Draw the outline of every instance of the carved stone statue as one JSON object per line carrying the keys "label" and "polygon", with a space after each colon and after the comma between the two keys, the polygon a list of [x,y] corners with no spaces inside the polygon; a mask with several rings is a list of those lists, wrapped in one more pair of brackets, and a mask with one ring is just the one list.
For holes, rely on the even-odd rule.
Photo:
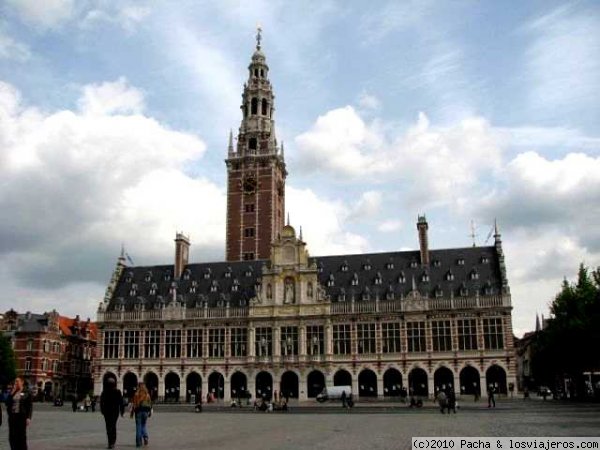
{"label": "carved stone statue", "polygon": [[291,304],[295,303],[295,301],[294,282],[292,278],[289,277],[285,279],[284,286],[284,304]]}

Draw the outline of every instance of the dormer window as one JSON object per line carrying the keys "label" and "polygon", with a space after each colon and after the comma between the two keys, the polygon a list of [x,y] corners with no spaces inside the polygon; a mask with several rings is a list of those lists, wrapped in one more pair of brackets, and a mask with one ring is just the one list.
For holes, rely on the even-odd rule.
{"label": "dormer window", "polygon": [[216,292],[218,288],[218,284],[216,280],[213,280],[211,284],[210,291],[211,292]]}
{"label": "dormer window", "polygon": [[219,307],[223,307],[224,305],[224,301],[220,299],[220,300],[217,301],[217,306]]}
{"label": "dormer window", "polygon": [[424,282],[429,282],[429,277],[428,273],[424,272],[425,273],[422,273],[421,277],[421,281]]}
{"label": "dormer window", "polygon": [[416,260],[412,260],[410,263],[410,267],[413,268],[417,268],[418,264]]}
{"label": "dormer window", "polygon": [[254,276],[253,275],[253,271],[252,267],[248,267],[245,272],[245,276],[248,277]]}
{"label": "dormer window", "polygon": [[468,294],[468,290],[465,284],[463,282],[460,288],[460,295],[464,297],[466,297]]}
{"label": "dormer window", "polygon": [[185,280],[189,280],[190,278],[191,273],[190,269],[186,269],[184,273],[183,278]]}
{"label": "dormer window", "polygon": [[150,271],[148,271],[145,276],[145,282],[150,282],[152,278],[152,272]]}
{"label": "dormer window", "polygon": [[386,300],[394,300],[395,296],[393,290],[388,290],[386,293]]}
{"label": "dormer window", "polygon": [[322,273],[324,269],[322,262],[320,262],[318,266],[318,273]]}
{"label": "dormer window", "polygon": [[479,279],[479,275],[475,268],[470,273],[470,279],[473,280],[477,280]]}
{"label": "dormer window", "polygon": [[433,266],[437,268],[441,267],[441,261],[437,259],[436,258],[433,262]]}
{"label": "dormer window", "polygon": [[149,295],[156,295],[157,285],[156,283],[152,283],[151,287],[149,291]]}
{"label": "dormer window", "polygon": [[398,283],[403,284],[406,282],[406,278],[404,273],[402,272],[401,272],[398,278]]}
{"label": "dormer window", "polygon": [[489,280],[488,280],[485,285],[484,288],[484,295],[493,295],[493,288]]}
{"label": "dormer window", "polygon": [[236,284],[232,285],[231,290],[233,292],[237,292],[239,288],[239,285],[234,285]]}
{"label": "dormer window", "polygon": [[196,286],[192,286],[194,285],[190,286],[189,291],[189,293],[196,293]]}
{"label": "dormer window", "polygon": [[339,293],[338,296],[338,301],[341,302],[345,302],[346,300],[346,294],[345,289],[341,288]]}
{"label": "dormer window", "polygon": [[212,272],[210,268],[207,268],[204,273],[204,279],[209,279],[211,278],[211,274]]}
{"label": "dormer window", "polygon": [[359,281],[357,273],[354,273],[354,274],[351,280],[351,285],[356,286],[359,284]]}
{"label": "dormer window", "polygon": [[367,301],[370,300],[371,295],[368,287],[366,287],[362,294],[362,299],[363,301]]}
{"label": "dormer window", "polygon": [[440,285],[437,285],[434,292],[435,297],[437,297],[438,298],[443,296],[443,292]]}
{"label": "dormer window", "polygon": [[133,279],[133,271],[132,273],[131,271],[127,273],[126,280],[127,283],[131,283]]}
{"label": "dormer window", "polygon": [[489,262],[489,258],[486,256],[482,256],[480,262],[481,260],[481,264],[488,264]]}
{"label": "dormer window", "polygon": [[465,262],[464,258],[461,257],[457,259],[457,265],[460,266],[464,266]]}
{"label": "dormer window", "polygon": [[137,284],[132,284],[131,289],[129,295],[131,296],[135,296],[137,291]]}
{"label": "dormer window", "polygon": [[367,271],[371,270],[372,267],[370,262],[368,259],[363,265],[363,270]]}
{"label": "dormer window", "polygon": [[164,274],[164,279],[165,281],[169,281],[171,277],[171,276],[170,272],[166,271]]}
{"label": "dormer window", "polygon": [[377,275],[374,280],[374,284],[377,285],[381,285],[382,283],[382,276],[380,272],[378,272]]}
{"label": "dormer window", "polygon": [[225,278],[231,278],[232,271],[231,267],[228,267],[227,270],[224,275]]}
{"label": "dormer window", "polygon": [[239,303],[239,304],[241,307],[245,307],[246,305],[246,301],[245,299],[241,299]]}
{"label": "dormer window", "polygon": [[344,262],[341,267],[342,268],[340,268],[342,272],[347,272],[348,270],[348,264],[345,260]]}
{"label": "dormer window", "polygon": [[445,277],[446,281],[453,281],[454,279],[454,274],[450,270],[446,273]]}
{"label": "dormer window", "polygon": [[333,287],[335,284],[335,280],[333,274],[330,274],[330,275],[327,281],[327,286],[329,287]]}
{"label": "dormer window", "polygon": [[390,261],[386,263],[385,267],[387,270],[391,270],[394,269],[394,265],[393,261]]}

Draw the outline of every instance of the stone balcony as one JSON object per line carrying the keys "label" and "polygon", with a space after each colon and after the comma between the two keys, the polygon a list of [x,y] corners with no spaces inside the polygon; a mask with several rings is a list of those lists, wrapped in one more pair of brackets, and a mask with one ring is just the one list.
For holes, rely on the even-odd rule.
{"label": "stone balcony", "polygon": [[[497,308],[511,308],[511,298],[507,295],[440,298],[408,298],[401,300],[384,300],[337,302],[326,305],[321,304],[316,315],[328,314],[378,313],[461,310]],[[255,307],[224,307],[202,308],[188,308],[182,306],[153,310],[115,311],[97,311],[97,322],[135,322],[198,319],[246,318],[263,316],[268,311],[264,308],[259,311],[254,312]],[[293,308],[293,315],[311,315],[311,305],[285,305],[278,308]],[[269,313],[279,307],[273,306]]]}

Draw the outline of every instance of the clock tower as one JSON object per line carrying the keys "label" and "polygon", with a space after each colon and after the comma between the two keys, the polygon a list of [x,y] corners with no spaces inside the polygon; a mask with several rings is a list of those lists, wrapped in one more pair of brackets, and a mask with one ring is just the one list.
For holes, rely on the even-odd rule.
{"label": "clock tower", "polygon": [[256,50],[253,55],[249,67],[249,79],[244,85],[241,108],[243,116],[235,146],[231,132],[229,137],[228,156],[226,162],[228,179],[227,210],[226,257],[228,261],[263,259],[270,259],[271,242],[278,237],[284,225],[286,167],[284,162],[283,145],[279,149],[275,135],[274,116],[274,96],[268,76],[268,68],[264,54],[261,50],[261,29],[258,27]]}

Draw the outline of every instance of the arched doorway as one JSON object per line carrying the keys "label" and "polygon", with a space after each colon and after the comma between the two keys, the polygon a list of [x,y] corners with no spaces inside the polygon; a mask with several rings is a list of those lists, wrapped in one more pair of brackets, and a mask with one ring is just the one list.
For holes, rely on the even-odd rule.
{"label": "arched doorway", "polygon": [[230,383],[231,388],[231,398],[240,400],[248,398],[247,383],[247,377],[243,372],[237,371],[232,375]]}
{"label": "arched doorway", "polygon": [[52,381],[46,381],[44,385],[44,397],[45,401],[49,401],[52,399],[53,395],[52,396],[53,390],[53,385]]}
{"label": "arched doorway", "polygon": [[287,371],[282,374],[280,384],[280,395],[284,398],[298,398],[299,390],[299,381],[298,377],[296,373],[292,371]]}
{"label": "arched doorway", "polygon": [[159,381],[158,377],[155,373],[151,372],[147,372],[144,376],[143,380],[145,385],[149,392],[153,401],[156,401],[158,397],[158,387]]}
{"label": "arched doorway", "polygon": [[165,402],[179,402],[180,390],[180,379],[179,375],[173,372],[169,372],[165,377]]}
{"label": "arched doorway", "polygon": [[107,380],[112,379],[116,384],[117,378],[117,377],[114,373],[110,372],[108,372],[104,374],[102,382],[103,384],[103,389],[106,389],[107,385]]}
{"label": "arched doorway", "polygon": [[389,368],[384,374],[383,378],[384,392],[384,396],[389,396],[393,397],[401,395],[402,383],[402,375],[398,370],[394,368]]}
{"label": "arched doorway", "polygon": [[427,374],[423,369],[419,368],[415,368],[410,371],[408,376],[409,394],[424,397],[428,396],[428,378]]}
{"label": "arched doorway", "polygon": [[267,372],[262,371],[257,374],[255,383],[256,391],[256,398],[264,398],[268,400],[272,398],[273,382],[271,374]]}
{"label": "arched doorway", "polygon": [[446,393],[449,388],[452,388],[454,391],[454,376],[452,372],[449,368],[441,366],[434,373],[434,388],[436,393],[440,390],[444,390]]}
{"label": "arched doorway", "polygon": [[186,378],[186,402],[190,403],[194,403],[197,401],[198,397],[202,395],[202,380],[200,375],[196,372],[190,372]]}
{"label": "arched doorway", "polygon": [[481,396],[480,375],[477,369],[473,366],[467,365],[461,370],[459,375],[460,383],[460,388],[461,394],[468,395]]}
{"label": "arched doorway", "polygon": [[224,399],[224,377],[221,373],[217,372],[212,372],[208,379],[208,392],[216,399]]}
{"label": "arched doorway", "polygon": [[377,397],[377,379],[376,375],[371,369],[365,369],[360,372],[358,377],[359,393],[359,397]]}
{"label": "arched doorway", "polygon": [[343,369],[339,369],[334,375],[333,382],[334,380],[334,386],[352,386],[352,378],[349,372]]}
{"label": "arched doorway", "polygon": [[131,372],[127,372],[123,378],[123,396],[129,399],[133,398],[134,395],[137,389],[138,381],[137,376]]}
{"label": "arched doorway", "polygon": [[325,387],[325,378],[323,373],[317,370],[314,370],[308,374],[307,381],[307,394],[308,398],[316,398],[317,395],[322,392]]}
{"label": "arched doorway", "polygon": [[497,393],[507,395],[507,390],[506,373],[504,369],[498,365],[494,364],[487,369],[486,374],[486,383],[487,387],[493,386],[495,390],[494,392]]}

